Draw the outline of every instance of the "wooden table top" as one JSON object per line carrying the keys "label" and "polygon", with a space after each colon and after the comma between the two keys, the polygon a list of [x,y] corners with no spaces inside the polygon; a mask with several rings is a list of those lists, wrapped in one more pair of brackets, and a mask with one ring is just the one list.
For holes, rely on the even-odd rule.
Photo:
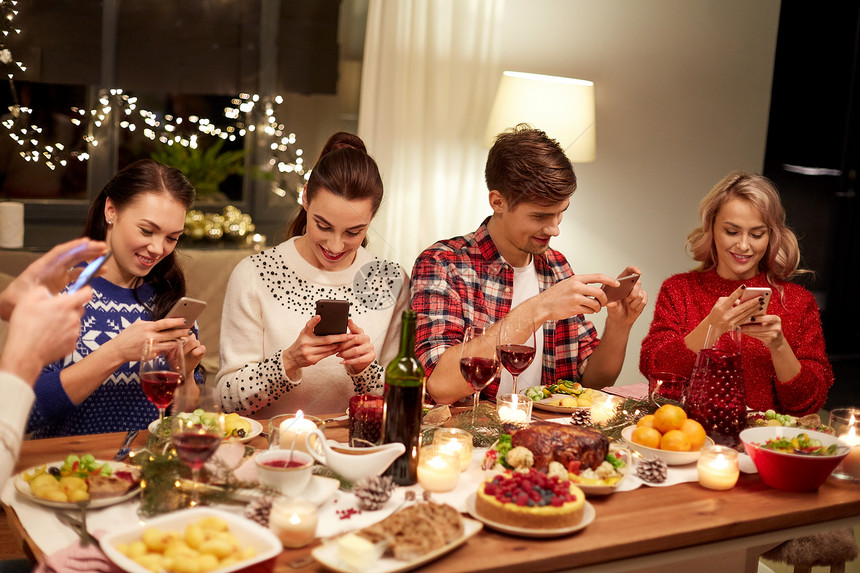
{"label": "wooden table top", "polygon": [[[422,571],[456,572],[461,571],[518,571],[527,563],[529,571],[548,571],[605,563],[612,560],[636,557],[730,539],[860,516],[860,486],[831,478],[816,492],[802,494],[779,491],[764,485],[757,474],[741,474],[738,485],[730,491],[712,491],[701,487],[696,483],[684,483],[668,487],[641,487],[633,491],[588,499],[596,510],[597,518],[582,531],[570,536],[551,539],[527,539],[500,534],[486,528],[452,553],[425,566]],[[91,452],[98,458],[110,459],[119,446],[125,434],[116,433],[88,436],[24,441],[16,471],[59,459],[70,451]],[[309,554],[312,547],[285,551],[277,559],[276,571],[325,571],[325,567],[314,561],[299,569],[287,564]],[[345,421],[327,425],[326,432],[329,437],[345,441],[347,431]],[[26,543],[27,537],[13,511],[6,508],[10,522]],[[257,436],[250,445],[266,448],[265,438]],[[134,445],[141,448],[146,442],[146,432],[141,432]]]}

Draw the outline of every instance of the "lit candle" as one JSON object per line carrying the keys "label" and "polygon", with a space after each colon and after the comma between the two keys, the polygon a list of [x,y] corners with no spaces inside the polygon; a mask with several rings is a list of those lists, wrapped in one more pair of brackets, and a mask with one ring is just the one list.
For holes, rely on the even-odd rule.
{"label": "lit candle", "polygon": [[435,445],[421,447],[417,472],[418,482],[421,487],[430,492],[445,492],[453,490],[459,480],[460,464],[459,456]]}
{"label": "lit candle", "polygon": [[521,425],[527,425],[530,421],[533,402],[530,398],[523,398],[516,394],[506,394],[497,397],[497,413],[501,422],[510,424]]}
{"label": "lit candle", "polygon": [[721,446],[714,446],[702,450],[697,464],[699,484],[707,488],[718,490],[725,490],[733,488],[737,482],[739,475],[737,452],[733,449]]}
{"label": "lit candle", "polygon": [[834,428],[835,433],[840,440],[851,448],[847,455],[833,473],[834,477],[852,480],[860,480],[860,434],[860,410],[853,408],[841,408],[832,410],[830,418],[830,426]]}
{"label": "lit candle", "polygon": [[851,447],[849,453],[843,460],[841,464],[842,473],[853,479],[860,479],[860,437],[857,433],[855,417],[852,415],[850,422],[849,429],[846,433],[838,437]]}
{"label": "lit candle", "polygon": [[269,528],[280,540],[285,548],[294,548],[306,546],[315,539],[318,520],[318,512],[316,506],[307,502],[290,500],[276,500],[272,506],[269,519]]}
{"label": "lit candle", "polygon": [[461,472],[465,471],[469,466],[472,460],[473,444],[473,436],[468,432],[464,430],[455,428],[439,428],[433,434],[433,444],[446,451],[448,451],[459,457],[459,468]]}
{"label": "lit candle", "polygon": [[591,418],[593,424],[602,424],[608,422],[613,416],[614,418],[616,408],[615,403],[611,396],[608,396],[604,401],[593,403],[591,410]]}
{"label": "lit candle", "polygon": [[293,449],[307,452],[306,441],[307,434],[312,433],[317,427],[316,423],[303,415],[303,411],[299,410],[294,417],[288,417],[281,422],[279,428],[279,448],[288,450]]}

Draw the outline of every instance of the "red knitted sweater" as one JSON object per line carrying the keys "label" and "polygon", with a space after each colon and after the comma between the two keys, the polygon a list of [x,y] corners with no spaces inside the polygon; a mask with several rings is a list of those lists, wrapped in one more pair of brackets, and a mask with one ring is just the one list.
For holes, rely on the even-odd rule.
{"label": "red knitted sweater", "polygon": [[[799,416],[817,412],[822,408],[833,380],[832,370],[826,355],[819,310],[812,294],[801,286],[783,281],[776,282],[783,290],[782,296],[775,288],[767,312],[781,317],[783,334],[801,365],[801,374],[786,382],[777,382],[769,349],[757,339],[742,334],[742,364],[747,405],[754,410],[773,410]],[[640,371],[647,376],[653,372],[673,372],[690,378],[696,355],[686,347],[684,339],[709,313],[719,297],[728,296],[742,284],[752,287],[771,287],[763,273],[745,281],[726,280],[712,270],[705,272],[690,272],[669,277],[662,285],[657,299],[654,318],[641,349]]]}

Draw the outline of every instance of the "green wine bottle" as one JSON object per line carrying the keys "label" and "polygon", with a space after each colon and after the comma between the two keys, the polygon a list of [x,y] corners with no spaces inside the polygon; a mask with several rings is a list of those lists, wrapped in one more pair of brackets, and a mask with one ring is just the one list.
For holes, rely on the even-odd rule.
{"label": "green wine bottle", "polygon": [[401,442],[406,448],[406,452],[396,459],[386,472],[398,485],[410,485],[417,482],[417,468],[420,445],[422,412],[424,399],[425,383],[424,369],[415,356],[415,324],[417,313],[412,310],[404,310],[402,314],[402,330],[399,354],[387,365],[385,374],[383,443]]}

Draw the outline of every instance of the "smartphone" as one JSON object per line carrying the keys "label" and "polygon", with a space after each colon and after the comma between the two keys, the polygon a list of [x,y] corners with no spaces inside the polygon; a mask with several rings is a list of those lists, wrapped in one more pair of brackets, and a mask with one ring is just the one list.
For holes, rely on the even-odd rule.
{"label": "smartphone", "polygon": [[612,287],[605,285],[601,286],[607,297],[607,303],[625,299],[631,292],[635,284],[640,278],[640,274],[631,274],[626,276],[617,278],[620,284],[616,287]]}
{"label": "smartphone", "polygon": [[767,314],[767,311],[772,294],[772,288],[751,287],[747,287],[742,293],[739,300],[739,304],[746,302],[755,298],[764,298],[763,309],[755,312],[752,316],[763,316]]}
{"label": "smartphone", "polygon": [[316,302],[316,314],[320,316],[322,320],[314,327],[314,335],[321,336],[347,333],[350,303],[351,302],[344,300],[321,299]]}
{"label": "smartphone", "polygon": [[112,253],[109,251],[95,259],[88,264],[80,274],[73,284],[67,289],[67,293],[70,294],[89,284],[96,275],[101,266],[109,259]]}
{"label": "smartphone", "polygon": [[169,312],[165,318],[176,318],[181,317],[185,318],[189,326],[194,323],[206,307],[207,302],[189,297],[181,297],[176,303]]}

